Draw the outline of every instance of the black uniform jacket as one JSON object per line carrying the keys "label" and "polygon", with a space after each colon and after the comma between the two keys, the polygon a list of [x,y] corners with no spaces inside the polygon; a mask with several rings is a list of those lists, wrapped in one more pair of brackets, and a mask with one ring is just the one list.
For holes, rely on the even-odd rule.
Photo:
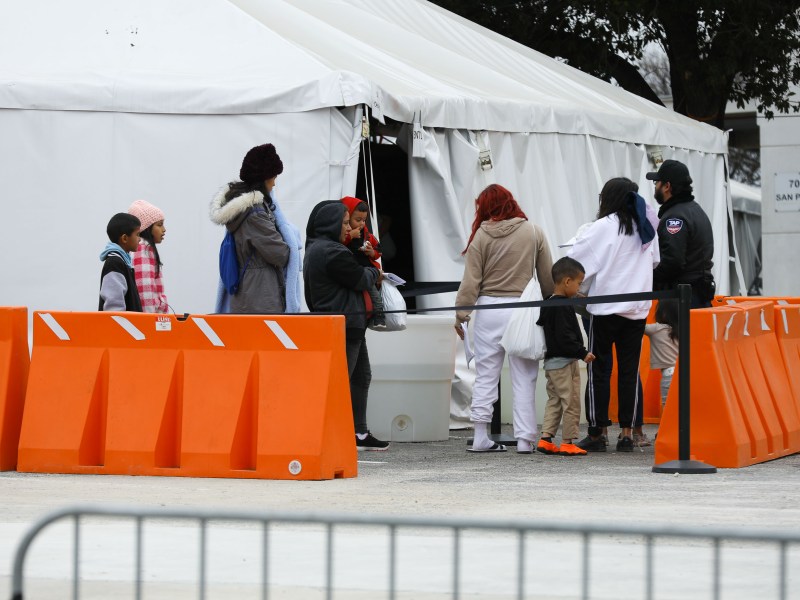
{"label": "black uniform jacket", "polygon": [[654,271],[654,290],[670,289],[680,283],[694,284],[710,276],[714,249],[713,232],[709,218],[691,194],[683,194],[671,198],[660,207],[658,233],[660,253],[660,263]]}

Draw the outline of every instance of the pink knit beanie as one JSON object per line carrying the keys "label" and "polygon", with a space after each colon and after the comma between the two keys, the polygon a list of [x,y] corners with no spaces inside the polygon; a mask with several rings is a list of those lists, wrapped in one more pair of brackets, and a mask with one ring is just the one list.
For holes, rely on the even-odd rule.
{"label": "pink knit beanie", "polygon": [[140,220],[141,224],[140,230],[144,231],[156,222],[164,220],[164,214],[160,209],[144,200],[135,200],[128,209],[128,213],[134,215]]}

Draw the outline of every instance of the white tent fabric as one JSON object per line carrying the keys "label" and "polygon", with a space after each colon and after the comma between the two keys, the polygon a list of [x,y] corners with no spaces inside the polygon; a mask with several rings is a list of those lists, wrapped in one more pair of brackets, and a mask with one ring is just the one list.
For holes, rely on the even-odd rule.
{"label": "white tent fabric", "polygon": [[365,75],[372,87],[371,106],[376,113],[409,124],[415,114],[421,114],[421,124],[427,127],[514,132],[551,132],[592,135],[615,140],[682,147],[711,152],[726,153],[726,138],[717,130],[693,121],[543,55],[422,0],[379,2],[372,0],[232,0],[267,27],[297,44],[331,67]]}
{"label": "white tent fabric", "polygon": [[493,33],[422,0],[379,2],[368,0],[232,0],[209,0],[199,4],[190,0],[144,0],[133,3],[116,0],[82,0],[65,4],[56,0],[5,1],[0,26],[0,108],[187,114],[271,113],[302,112],[330,106],[370,104],[377,113],[408,123],[414,113],[421,113],[424,126],[505,131],[588,134],[614,140],[674,146],[719,153],[726,152],[725,138],[718,130],[698,124]]}
{"label": "white tent fabric", "polygon": [[[161,250],[169,299],[178,313],[211,311],[220,231],[206,217],[208,201],[222,183],[235,179],[245,150],[264,141],[274,142],[286,166],[275,193],[289,219],[302,230],[311,207],[319,200],[354,194],[362,103],[378,118],[410,123],[416,113],[425,129],[426,158],[408,160],[417,257],[437,256],[437,260],[417,260],[417,279],[460,279],[471,201],[486,180],[477,165],[477,138],[482,136],[493,155],[493,176],[516,192],[532,217],[544,225],[554,246],[592,216],[599,182],[624,174],[642,183],[647,164],[645,145],[662,147],[664,156],[686,159],[702,192],[699,197],[719,228],[725,210],[724,183],[720,161],[726,150],[726,135],[584,74],[420,0],[205,0],[143,0],[132,3],[119,0],[5,0],[0,6],[0,179],[3,183],[2,222],[8,223],[7,246],[22,249],[16,258],[0,262],[1,304],[23,304],[32,308],[92,310],[96,305],[99,261],[107,218],[142,197],[165,210],[168,233]],[[718,265],[727,262],[726,227],[720,227]]]}
{"label": "white tent fabric", "polygon": [[55,0],[5,1],[0,5],[0,108],[191,114],[292,113],[363,102],[369,99],[369,83],[362,77],[332,69],[299,46],[256,21],[225,0],[208,0],[200,3],[189,0],[145,0],[134,2],[119,0],[82,0],[66,3]]}
{"label": "white tent fabric", "polygon": [[761,278],[761,189],[756,187],[731,180],[729,184],[732,202],[733,216],[733,228],[739,260],[743,272],[744,288],[748,293],[761,292],[761,287],[757,280]]}
{"label": "white tent fabric", "polygon": [[[605,181],[615,176],[626,176],[638,183],[641,195],[652,199],[653,185],[644,175],[653,169],[643,146],[585,136],[492,132],[484,136],[495,166],[488,173],[479,167],[477,137],[482,133],[470,132],[469,138],[460,130],[436,130],[426,136],[426,155],[424,159],[411,159],[410,172],[413,230],[427,242],[414,248],[417,279],[425,281],[459,280],[464,269],[459,255],[465,246],[474,214],[474,200],[487,183],[497,181],[514,193],[530,220],[544,226],[556,258],[560,256],[557,246],[569,240],[581,224],[594,220],[599,192]],[[714,270],[719,289],[728,291],[730,284],[725,187],[717,184],[724,179],[724,157],[676,149],[667,157],[683,161],[693,175],[695,196],[708,214],[715,233],[715,256],[725,258],[716,261]],[[426,305],[450,306],[454,297],[440,295]],[[437,256],[440,260],[425,260],[429,256]]]}
{"label": "white tent fabric", "polygon": [[160,248],[168,300],[175,312],[212,312],[216,293],[218,254],[223,231],[208,220],[209,201],[223,183],[236,180],[244,151],[266,140],[274,140],[286,165],[275,190],[277,199],[291,221],[302,230],[311,206],[318,201],[354,193],[360,128],[360,110],[322,109],[303,113],[240,115],[170,115],[72,111],[0,110],[0,179],[3,183],[0,222],[6,224],[6,253],[0,264],[0,305],[24,305],[36,310],[97,310],[100,266],[98,256],[106,242],[105,225],[112,214],[126,211],[133,199],[144,198],[164,210],[167,235]]}

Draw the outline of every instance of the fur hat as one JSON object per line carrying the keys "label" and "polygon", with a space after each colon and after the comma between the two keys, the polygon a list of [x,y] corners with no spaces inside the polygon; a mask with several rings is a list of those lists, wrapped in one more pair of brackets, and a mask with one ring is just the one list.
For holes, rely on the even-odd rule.
{"label": "fur hat", "polygon": [[164,220],[164,214],[160,209],[144,200],[135,200],[128,209],[128,213],[137,217],[141,223],[141,231],[144,231],[156,222]]}
{"label": "fur hat", "polygon": [[278,155],[273,144],[264,144],[256,147],[249,150],[243,160],[240,172],[240,178],[243,182],[250,183],[262,182],[273,178],[283,172],[283,164]]}

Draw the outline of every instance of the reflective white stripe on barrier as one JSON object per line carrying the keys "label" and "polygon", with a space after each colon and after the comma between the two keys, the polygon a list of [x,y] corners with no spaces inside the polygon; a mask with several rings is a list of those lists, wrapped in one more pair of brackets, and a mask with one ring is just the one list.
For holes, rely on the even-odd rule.
{"label": "reflective white stripe on barrier", "polygon": [[734,321],[736,315],[732,315],[727,324],[725,329],[725,333],[724,337],[725,341],[728,341],[729,333],[729,331]]}
{"label": "reflective white stripe on barrier", "polygon": [[290,349],[297,350],[298,348],[291,338],[288,335],[277,322],[268,320],[264,320],[265,323],[275,335],[284,346],[286,349]]}
{"label": "reflective white stripe on barrier", "polygon": [[118,316],[112,316],[112,319],[116,322],[137,341],[145,339],[145,335],[128,320],[124,317]]}
{"label": "reflective white stripe on barrier", "polygon": [[763,309],[762,308],[760,312],[761,316],[761,325],[762,331],[770,331],[770,328],[767,323],[765,319],[765,310]]}
{"label": "reflective white stripe on barrier", "polygon": [[205,320],[201,318],[191,318],[199,328],[206,336],[213,345],[219,347],[225,347],[225,345],[217,334]]}
{"label": "reflective white stripe on barrier", "polygon": [[714,338],[715,342],[718,338],[717,321],[717,314],[713,313],[712,312],[713,330],[714,334]]}
{"label": "reflective white stripe on barrier", "polygon": [[789,334],[789,328],[787,315],[785,310],[781,311],[784,328],[785,334]]}
{"label": "reflective white stripe on barrier", "polygon": [[51,314],[47,313],[41,313],[39,315],[42,319],[59,339],[63,341],[69,341],[70,337],[60,324],[59,324]]}

